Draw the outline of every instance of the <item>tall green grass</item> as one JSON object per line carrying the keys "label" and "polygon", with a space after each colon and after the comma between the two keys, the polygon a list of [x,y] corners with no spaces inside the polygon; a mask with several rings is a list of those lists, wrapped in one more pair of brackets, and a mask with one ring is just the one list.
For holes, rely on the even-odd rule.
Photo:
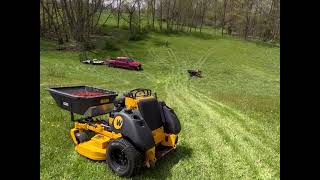
{"label": "tall green grass", "polygon": [[[132,179],[280,179],[280,173],[280,91],[280,70],[279,47],[267,46],[230,37],[222,37],[218,34],[208,30],[205,35],[178,33],[165,35],[158,33],[149,33],[146,39],[139,41],[122,40],[119,50],[97,50],[99,57],[122,56],[130,56],[142,62],[144,70],[139,72],[101,66],[84,65],[79,62],[79,52],[55,51],[48,48],[50,43],[42,40],[40,56],[40,120],[41,163],[40,165],[41,179],[121,179],[112,173],[105,163],[88,160],[76,153],[69,132],[73,125],[70,121],[69,113],[59,108],[45,89],[52,86],[65,86],[85,84],[114,90],[120,93],[139,87],[149,88],[156,92],[159,98],[165,100],[169,106],[174,108],[182,124],[182,130],[179,136],[179,143],[176,151],[158,161],[154,169],[147,169]],[[203,73],[204,78],[188,78],[187,69],[200,69]],[[167,47],[164,42],[169,42]]]}

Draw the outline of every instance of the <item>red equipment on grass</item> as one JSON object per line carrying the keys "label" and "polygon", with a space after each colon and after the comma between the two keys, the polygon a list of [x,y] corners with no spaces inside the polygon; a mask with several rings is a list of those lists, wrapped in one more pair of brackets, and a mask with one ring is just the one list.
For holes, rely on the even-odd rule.
{"label": "red equipment on grass", "polygon": [[132,59],[128,57],[118,57],[116,58],[112,58],[108,60],[104,61],[106,62],[104,63],[110,67],[117,67],[129,69],[136,70],[142,70],[142,63]]}

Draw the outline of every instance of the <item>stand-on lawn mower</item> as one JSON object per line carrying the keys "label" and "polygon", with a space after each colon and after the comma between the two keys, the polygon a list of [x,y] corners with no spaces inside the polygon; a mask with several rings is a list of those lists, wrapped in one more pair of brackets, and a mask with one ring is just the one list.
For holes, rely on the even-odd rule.
{"label": "stand-on lawn mower", "polygon": [[[72,139],[76,146],[75,149],[78,153],[92,160],[106,160],[108,165],[117,175],[129,177],[137,173],[140,168],[144,166],[154,166],[156,160],[163,156],[175,148],[178,141],[178,134],[181,128],[179,120],[173,110],[162,101],[158,101],[156,94],[152,94],[150,89],[135,89],[125,94],[122,98],[116,99],[117,93],[107,90],[86,86],[74,86],[72,87],[64,87],[50,88],[49,91],[56,102],[63,109],[70,111],[71,115],[71,120],[75,122],[75,127],[70,130]],[[82,117],[77,119],[74,118],[74,113],[82,115]],[[105,114],[109,114],[107,119],[100,118]]]}

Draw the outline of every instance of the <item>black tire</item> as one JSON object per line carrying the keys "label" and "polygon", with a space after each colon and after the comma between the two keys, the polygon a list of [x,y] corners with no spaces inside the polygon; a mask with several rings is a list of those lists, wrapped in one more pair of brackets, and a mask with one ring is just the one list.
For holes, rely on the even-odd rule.
{"label": "black tire", "polygon": [[113,67],[113,65],[112,64],[108,64],[108,67]]}
{"label": "black tire", "polygon": [[124,177],[131,177],[138,173],[143,164],[143,157],[142,155],[130,142],[123,138],[119,138],[112,141],[108,146],[106,156],[107,154],[106,160],[108,164],[112,171],[116,173],[118,175]]}
{"label": "black tire", "polygon": [[136,69],[137,71],[141,71],[142,69],[141,65],[140,67],[139,65]]}

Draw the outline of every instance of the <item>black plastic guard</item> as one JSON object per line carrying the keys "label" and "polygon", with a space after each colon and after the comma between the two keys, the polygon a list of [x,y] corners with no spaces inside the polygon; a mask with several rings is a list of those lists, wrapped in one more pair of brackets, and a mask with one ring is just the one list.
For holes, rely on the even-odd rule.
{"label": "black plastic guard", "polygon": [[151,148],[155,145],[154,140],[152,134],[152,132],[148,126],[142,118],[139,112],[138,111],[126,112],[125,109],[124,109],[119,112],[116,112],[114,115],[115,117],[119,115],[121,116],[123,120],[123,124],[121,129],[117,130],[112,126],[114,132],[118,132],[122,134],[125,137],[132,142],[135,147],[144,152],[145,151]]}
{"label": "black plastic guard", "polygon": [[172,109],[163,102],[158,103],[160,104],[161,113],[164,124],[164,129],[165,133],[172,134],[177,134],[181,131],[181,127],[180,122],[178,118],[173,109]]}

